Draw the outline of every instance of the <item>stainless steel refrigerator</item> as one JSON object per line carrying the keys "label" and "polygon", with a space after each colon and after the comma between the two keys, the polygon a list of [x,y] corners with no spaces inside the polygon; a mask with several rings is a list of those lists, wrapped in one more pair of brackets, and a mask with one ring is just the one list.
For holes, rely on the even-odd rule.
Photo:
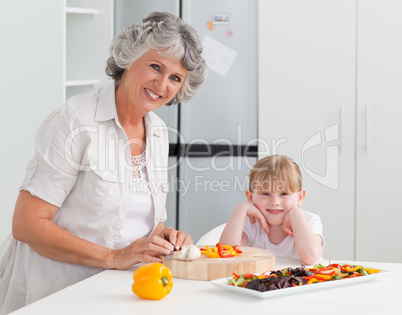
{"label": "stainless steel refrigerator", "polygon": [[204,45],[204,56],[209,67],[209,74],[199,94],[188,103],[158,109],[157,114],[164,120],[170,129],[169,134],[170,145],[169,172],[170,190],[167,203],[168,217],[167,224],[191,234],[195,243],[207,231],[227,221],[237,204],[246,198],[244,193],[247,188],[247,175],[257,160],[257,31],[257,0],[161,0],[145,1],[115,0],[115,33],[129,25],[140,21],[152,11],[164,11],[180,16],[198,31]]}

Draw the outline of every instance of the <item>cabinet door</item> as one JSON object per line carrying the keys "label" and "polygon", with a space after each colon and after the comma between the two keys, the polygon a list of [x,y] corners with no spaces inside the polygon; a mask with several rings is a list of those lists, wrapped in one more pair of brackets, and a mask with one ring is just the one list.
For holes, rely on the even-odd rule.
{"label": "cabinet door", "polygon": [[400,225],[402,221],[402,207],[396,198],[402,188],[401,180],[402,176],[401,158],[402,152],[400,142],[402,138],[402,129],[400,125],[402,110],[402,38],[400,32],[402,28],[402,2],[395,0],[367,0],[359,1],[358,14],[358,95],[357,156],[357,184],[356,199],[357,213],[356,236],[357,240],[356,259],[361,260],[402,262],[401,244],[402,240],[402,230]]}
{"label": "cabinet door", "polygon": [[303,183],[306,193],[303,209],[320,215],[324,228],[325,244],[323,258],[353,259],[354,251],[354,213],[355,107],[355,32],[356,2],[348,0],[268,0],[259,1],[259,115],[258,123],[260,157],[271,154],[282,154],[293,158],[300,167],[303,175]]}
{"label": "cabinet door", "polygon": [[0,87],[2,112],[0,118],[0,140],[2,153],[0,159],[2,169],[0,185],[1,197],[0,228],[0,243],[11,232],[11,220],[19,188],[25,175],[26,167],[34,151],[34,138],[39,125],[51,111],[62,105],[63,100],[63,19],[64,9],[62,1],[46,0],[29,1],[13,0],[1,0],[0,5],[0,38],[1,42],[0,61],[1,76],[0,81]]}
{"label": "cabinet door", "polygon": [[113,14],[114,0],[65,0],[66,7],[65,28],[65,98],[68,99],[72,96],[88,92],[112,82],[105,73],[105,69],[106,61],[109,57],[109,49],[111,41],[113,37]]}

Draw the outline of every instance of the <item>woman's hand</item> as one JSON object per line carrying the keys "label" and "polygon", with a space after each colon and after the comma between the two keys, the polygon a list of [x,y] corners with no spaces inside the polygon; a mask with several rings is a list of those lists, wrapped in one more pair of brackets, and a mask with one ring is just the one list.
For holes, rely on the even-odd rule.
{"label": "woman's hand", "polygon": [[13,218],[13,235],[15,239],[26,243],[39,254],[53,260],[68,263],[105,269],[129,269],[135,264],[141,262],[160,262],[160,254],[169,254],[174,248],[173,243],[179,249],[184,245],[192,244],[191,237],[183,232],[179,232],[171,228],[164,228],[162,222],[158,225],[153,234],[149,237],[139,239],[123,249],[113,250],[97,244],[82,239],[53,223],[52,219],[58,208],[38,198],[33,196],[28,191],[21,191],[17,200]]}
{"label": "woman's hand", "polygon": [[154,232],[150,237],[140,238],[125,248],[113,251],[113,263],[112,265],[114,269],[129,269],[135,264],[142,262],[146,263],[161,262],[160,255],[167,255],[174,250],[180,250],[185,245],[193,244],[193,242],[190,235],[180,231],[178,231],[170,227],[163,227],[163,225],[158,225]]}
{"label": "woman's hand", "polygon": [[185,233],[181,231],[178,231],[170,227],[164,227],[160,233],[159,234],[160,237],[168,241],[172,244],[174,245],[175,250],[179,250],[185,245],[189,245],[193,244],[193,242],[190,235]]}
{"label": "woman's hand", "polygon": [[134,265],[141,262],[148,263],[161,262],[160,255],[163,254],[167,255],[174,250],[174,246],[170,243],[157,235],[151,235],[153,236],[138,239],[129,245],[124,248],[115,250],[112,251],[113,262],[111,268],[116,269],[121,269],[125,270],[130,268]]}

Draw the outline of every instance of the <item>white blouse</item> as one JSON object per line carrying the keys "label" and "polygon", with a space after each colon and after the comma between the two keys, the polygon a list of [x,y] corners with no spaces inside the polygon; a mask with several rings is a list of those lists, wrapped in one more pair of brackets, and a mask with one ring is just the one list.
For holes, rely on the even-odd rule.
{"label": "white blouse", "polygon": [[[115,91],[114,82],[107,86],[91,92],[70,98],[64,105],[48,116],[38,129],[35,144],[35,153],[27,168],[26,175],[20,189],[28,191],[33,195],[58,207],[57,211],[52,221],[58,225],[81,238],[108,248],[113,249],[121,234],[132,200],[129,178],[134,173],[130,161],[129,141],[118,119],[115,101]],[[82,266],[54,261],[38,254],[25,243],[17,241],[10,235],[0,247],[0,314],[8,313],[102,271],[102,269]],[[154,211],[152,229],[166,220],[165,202],[168,189],[167,171],[169,145],[166,126],[152,111],[145,115],[146,135],[147,172]]]}
{"label": "white blouse", "polygon": [[117,241],[114,248],[119,249],[127,246],[139,238],[150,236],[154,226],[154,208],[151,191],[150,189],[146,164],[146,151],[144,150],[140,156],[132,156],[133,175],[130,180],[130,187],[131,201],[128,210],[127,216]]}

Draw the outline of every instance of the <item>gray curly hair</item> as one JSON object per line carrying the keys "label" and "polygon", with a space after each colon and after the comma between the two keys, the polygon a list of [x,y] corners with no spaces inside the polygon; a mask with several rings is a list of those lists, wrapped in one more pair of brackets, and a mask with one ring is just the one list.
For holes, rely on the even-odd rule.
{"label": "gray curly hair", "polygon": [[144,19],[143,23],[131,25],[116,36],[113,41],[110,48],[110,53],[105,70],[106,74],[114,79],[116,87],[120,85],[121,78],[124,72],[128,68],[149,49],[156,49],[161,56],[181,61],[184,67],[188,72],[181,88],[172,100],[165,105],[169,105],[189,101],[199,90],[206,77],[208,71],[206,63],[202,56],[203,49],[197,32],[190,26],[181,19],[169,13],[158,12],[154,12]]}

